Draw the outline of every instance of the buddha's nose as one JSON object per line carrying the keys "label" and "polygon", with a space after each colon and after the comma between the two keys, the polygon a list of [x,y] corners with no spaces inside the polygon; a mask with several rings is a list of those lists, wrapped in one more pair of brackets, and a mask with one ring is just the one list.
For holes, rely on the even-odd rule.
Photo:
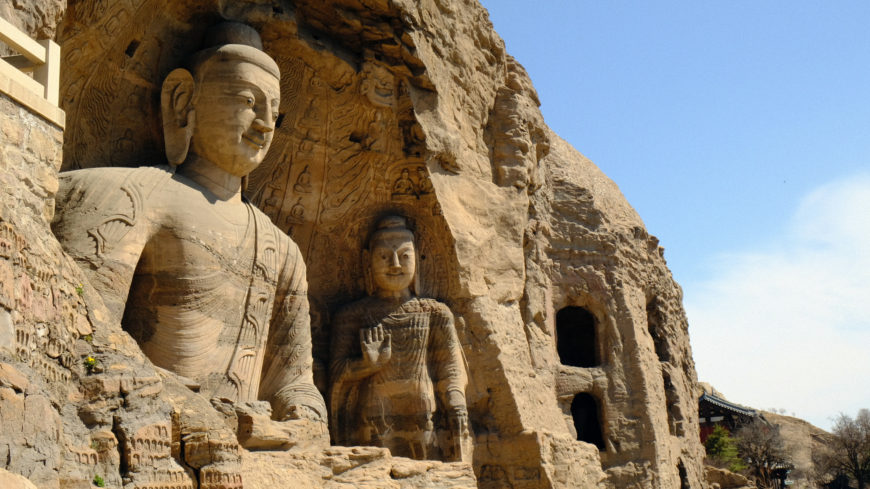
{"label": "buddha's nose", "polygon": [[265,134],[273,131],[274,127],[271,125],[266,123],[263,119],[258,118],[253,121],[252,126],[257,131]]}
{"label": "buddha's nose", "polygon": [[401,268],[401,264],[399,260],[398,253],[394,252],[391,257],[390,264],[391,268]]}

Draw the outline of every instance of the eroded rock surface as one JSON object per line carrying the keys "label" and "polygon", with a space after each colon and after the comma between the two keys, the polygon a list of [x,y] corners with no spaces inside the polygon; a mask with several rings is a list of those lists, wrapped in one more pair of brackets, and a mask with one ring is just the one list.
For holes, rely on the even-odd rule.
{"label": "eroded rock surface", "polygon": [[727,470],[710,466],[705,466],[705,476],[712,489],[748,489],[756,487],[754,483],[744,476],[739,474],[734,473]]}
{"label": "eroded rock surface", "polygon": [[[0,418],[31,412],[20,429],[4,422],[0,442],[7,470],[25,476],[39,487],[89,487],[97,474],[111,487],[261,487],[288,479],[312,487],[604,487],[705,488],[695,397],[696,382],[680,291],[667,270],[661,248],[611,180],[544,125],[533,86],[521,66],[509,57],[479,3],[459,0],[174,2],[167,0],[71,1],[56,32],[63,50],[62,105],[68,116],[64,133],[0,95],[3,154],[0,261],[0,306]],[[116,319],[117,305],[106,304],[49,231],[59,168],[129,167],[164,161],[159,104],[162,80],[198,47],[206,29],[224,18],[255,26],[281,71],[281,98],[270,152],[248,181],[247,197],[297,243],[308,270],[314,380],[321,393],[330,391],[330,324],[341,306],[367,296],[361,251],[379,216],[403,215],[420,237],[418,296],[435,298],[449,308],[468,367],[466,399],[473,449],[470,465],[393,458],[377,448],[340,448],[250,452],[238,446],[237,427],[264,414],[256,409],[230,409],[188,389],[190,381],[156,368]]]}

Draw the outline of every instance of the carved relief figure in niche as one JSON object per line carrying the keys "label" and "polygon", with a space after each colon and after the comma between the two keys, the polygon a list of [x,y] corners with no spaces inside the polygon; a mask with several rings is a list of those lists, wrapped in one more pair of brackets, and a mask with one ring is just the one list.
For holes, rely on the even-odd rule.
{"label": "carved relief figure in niche", "polygon": [[369,101],[373,106],[385,108],[395,109],[397,105],[396,86],[395,78],[389,70],[382,66],[370,61],[366,61],[361,68],[363,79],[360,86],[360,91]]}
{"label": "carved relief figure in niche", "polygon": [[[288,447],[301,440],[290,439],[296,426],[325,442],[325,405],[313,382],[306,272],[298,247],[261,212],[241,197],[244,178],[262,162],[273,138],[280,94],[278,66],[263,50],[258,33],[246,25],[226,22],[215,27],[207,34],[205,48],[193,55],[188,69],[174,69],[163,83],[161,103],[166,154],[171,167],[101,168],[62,173],[54,231],[64,248],[75,258],[113,314],[136,340],[154,364],[185,377],[207,397],[227,398],[239,405],[260,400],[270,402],[272,422],[266,415],[264,422],[289,438],[272,442],[275,447]],[[258,448],[271,446],[263,441]]]}
{"label": "carved relief figure in niche", "polygon": [[416,169],[416,181],[410,177],[410,171],[407,167],[402,169],[399,177],[393,182],[391,196],[393,200],[401,200],[410,197],[415,197],[418,199],[426,195],[434,193],[434,189],[429,178],[425,167],[419,165]]}
{"label": "carved relief figure in niche", "polygon": [[425,166],[418,166],[416,171],[418,179],[416,189],[417,187],[417,195],[420,196],[430,194],[434,192],[434,189],[430,180],[429,179]]}
{"label": "carved relief figure in niche", "polygon": [[301,193],[312,193],[311,176],[309,171],[309,167],[310,166],[306,165],[301,173],[300,173],[294,186],[294,191]]}
{"label": "carved relief figure in niche", "polygon": [[390,146],[386,139],[393,135],[391,129],[386,128],[395,124],[394,113],[397,106],[396,81],[394,75],[386,68],[371,61],[366,61],[361,68],[362,79],[360,83],[360,92],[376,110],[368,115],[370,119],[366,128],[360,139],[361,146],[368,150],[386,154],[390,152]]}
{"label": "carved relief figure in niche", "polygon": [[331,332],[331,428],[335,443],[347,445],[359,444],[387,447],[394,455],[422,459],[467,460],[469,439],[465,393],[467,374],[451,311],[442,303],[435,300],[415,297],[416,263],[414,237],[403,217],[391,216],[380,221],[363,254],[370,296],[344,307],[335,315]]}
{"label": "carved relief figure in niche", "polygon": [[304,220],[304,213],[305,209],[301,202],[301,198],[300,196],[292,207],[290,212],[286,219],[286,223],[302,223]]}
{"label": "carved relief figure in niche", "polygon": [[406,168],[401,171],[400,176],[394,181],[392,188],[392,197],[395,199],[404,196],[413,196],[416,194],[414,182],[410,179],[409,170]]}

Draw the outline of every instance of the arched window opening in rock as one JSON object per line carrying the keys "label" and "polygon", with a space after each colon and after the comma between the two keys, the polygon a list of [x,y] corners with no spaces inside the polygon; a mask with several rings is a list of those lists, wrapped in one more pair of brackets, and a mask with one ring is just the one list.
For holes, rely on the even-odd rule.
{"label": "arched window opening in rock", "polygon": [[598,404],[595,398],[591,395],[587,393],[579,393],[574,398],[571,405],[571,412],[578,440],[596,445],[600,450],[604,450],[605,448],[601,427]]}
{"label": "arched window opening in rock", "polygon": [[596,326],[596,317],[583,307],[570,306],[562,309],[556,314],[556,326],[557,348],[561,363],[565,365],[579,367],[593,367],[600,364],[597,341]]}

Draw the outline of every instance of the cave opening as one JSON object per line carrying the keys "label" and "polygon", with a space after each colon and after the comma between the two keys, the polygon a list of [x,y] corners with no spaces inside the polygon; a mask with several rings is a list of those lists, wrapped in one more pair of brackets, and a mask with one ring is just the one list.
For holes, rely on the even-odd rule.
{"label": "cave opening", "polygon": [[585,393],[579,393],[574,398],[571,404],[571,412],[578,440],[593,444],[600,450],[605,449],[602,433],[599,412],[597,400],[591,394]]}
{"label": "cave opening", "polygon": [[558,311],[556,318],[557,349],[560,360],[563,365],[579,367],[594,367],[600,364],[597,345],[596,322],[595,316],[584,307],[568,306]]}
{"label": "cave opening", "polygon": [[680,460],[677,467],[679,475],[680,481],[680,489],[690,489],[690,485],[687,472],[682,460]]}

